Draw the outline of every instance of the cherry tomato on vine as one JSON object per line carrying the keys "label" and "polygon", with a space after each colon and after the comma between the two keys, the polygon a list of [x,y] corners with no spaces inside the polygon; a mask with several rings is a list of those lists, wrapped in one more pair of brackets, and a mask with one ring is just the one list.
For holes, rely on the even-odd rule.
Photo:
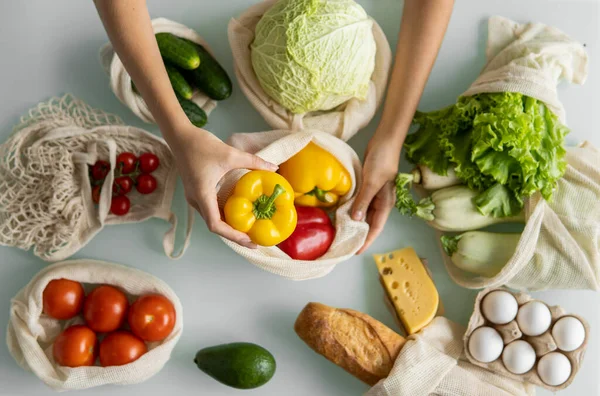
{"label": "cherry tomato on vine", "polygon": [[83,312],[84,319],[89,328],[97,332],[110,332],[118,329],[123,324],[126,317],[128,306],[128,302],[127,298],[123,292],[116,288],[108,285],[103,285],[96,288],[88,294],[84,301]]}
{"label": "cherry tomato on vine", "polygon": [[112,198],[110,212],[118,216],[122,216],[128,213],[130,209],[131,203],[128,197],[124,196],[117,196]]}
{"label": "cherry tomato on vine", "polygon": [[91,168],[91,174],[93,179],[97,181],[101,181],[105,179],[107,175],[110,170],[110,163],[106,161],[100,160],[99,160],[95,162],[95,163]]}
{"label": "cherry tomato on vine", "polygon": [[170,300],[163,296],[158,294],[150,294],[139,297],[131,306],[128,315],[128,322],[133,334],[146,341],[161,341],[167,337],[172,331],[174,327],[176,319],[176,315],[174,307]]}
{"label": "cherry tomato on vine", "polygon": [[98,204],[100,200],[101,190],[102,186],[100,185],[94,185],[92,188],[92,199],[95,204]]}
{"label": "cherry tomato on vine", "polygon": [[147,346],[142,340],[129,332],[125,331],[116,331],[107,335],[100,344],[99,353],[100,364],[105,367],[110,366],[121,366],[133,362],[147,352]]}
{"label": "cherry tomato on vine", "polygon": [[144,194],[149,194],[155,191],[157,187],[157,181],[152,175],[148,174],[141,174],[136,180],[136,188],[139,193]]}
{"label": "cherry tomato on vine", "polygon": [[155,154],[151,153],[143,153],[139,158],[140,169],[142,173],[151,173],[157,169],[160,163],[159,158]]}
{"label": "cherry tomato on vine", "polygon": [[114,179],[113,188],[113,194],[118,195],[116,196],[124,195],[128,194],[132,189],[134,184],[132,179],[128,176],[121,176]]}
{"label": "cherry tomato on vine", "polygon": [[71,367],[89,366],[93,366],[97,355],[97,338],[95,333],[89,327],[82,325],[74,325],[64,330],[55,340],[53,346],[53,355],[55,360],[59,365]]}
{"label": "cherry tomato on vine", "polygon": [[81,283],[67,279],[54,279],[48,283],[43,292],[43,312],[48,315],[56,319],[63,320],[69,319],[75,316],[82,310],[84,298],[84,290]]}
{"label": "cherry tomato on vine", "polygon": [[136,170],[137,158],[133,153],[127,152],[123,152],[117,156],[116,161],[117,165],[117,169],[119,169],[122,174],[128,174],[133,172]]}

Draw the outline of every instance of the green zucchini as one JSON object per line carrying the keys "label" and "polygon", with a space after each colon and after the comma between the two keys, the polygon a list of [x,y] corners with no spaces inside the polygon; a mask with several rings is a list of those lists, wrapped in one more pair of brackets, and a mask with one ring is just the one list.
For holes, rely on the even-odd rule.
{"label": "green zucchini", "polygon": [[[187,72],[188,79],[199,89],[212,99],[217,100],[223,100],[229,98],[232,92],[232,83],[227,73],[222,67],[212,56],[206,49],[199,45],[195,45],[200,58],[200,66],[193,70]],[[189,45],[192,43],[188,41]]]}
{"label": "green zucchini", "polygon": [[197,127],[201,128],[205,126],[207,122],[207,115],[204,110],[191,101],[181,97],[182,96],[176,95],[183,110],[192,124]]}
{"label": "green zucchini", "polygon": [[165,65],[168,76],[175,93],[185,99],[191,99],[193,94],[192,88],[177,68],[170,65]]}
{"label": "green zucchini", "polygon": [[184,69],[191,70],[198,68],[201,62],[201,60],[195,45],[188,41],[180,38],[170,33],[158,33],[155,35],[161,55],[164,60]]}

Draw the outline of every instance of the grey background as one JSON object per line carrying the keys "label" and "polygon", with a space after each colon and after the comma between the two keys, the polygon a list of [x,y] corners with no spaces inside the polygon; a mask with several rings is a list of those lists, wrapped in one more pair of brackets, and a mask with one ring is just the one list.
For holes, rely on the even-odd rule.
{"label": "grey background", "polygon": [[[395,328],[392,318],[382,303],[382,292],[370,254],[411,246],[428,259],[449,318],[466,325],[476,292],[462,289],[451,282],[443,268],[432,230],[420,221],[404,218],[393,212],[382,235],[365,254],[340,265],[326,278],[305,282],[292,282],[259,270],[232,252],[198,220],[190,249],[181,261],[171,261],[164,256],[160,242],[169,225],[159,220],[107,228],[74,258],[92,258],[127,264],[159,276],[177,292],[184,306],[185,331],[169,362],[159,374],[142,384],[127,387],[109,386],[83,391],[84,395],[147,395],[154,394],[191,395],[233,395],[240,392],[221,385],[197,370],[192,361],[197,349],[216,344],[237,341],[249,341],[263,345],[275,355],[278,365],[276,376],[264,387],[244,393],[258,395],[358,395],[367,390],[366,386],[331,363],[316,355],[299,340],[292,329],[296,315],[308,301],[313,301],[360,310]],[[83,99],[91,105],[119,115],[129,124],[141,127],[158,134],[157,127],[142,123],[114,97],[98,61],[97,50],[107,39],[91,1],[61,0],[0,1],[0,140],[5,140],[22,114],[40,101],[69,92]],[[558,27],[587,45],[591,61],[589,79],[583,87],[561,86],[560,96],[565,105],[572,130],[571,141],[590,140],[599,147],[600,75],[597,65],[599,40],[599,7],[596,1],[499,1],[459,0],[457,4],[441,51],[419,107],[426,111],[450,104],[474,79],[483,65],[488,16],[501,15],[523,22],[538,21]],[[220,61],[233,77],[232,62],[226,34],[227,22],[256,1],[250,0],[196,1],[148,1],[152,17],[164,16],[192,27],[210,43]],[[598,294],[588,291],[551,291],[534,295],[587,318],[594,330],[585,363],[573,385],[563,395],[599,395],[598,366]],[[0,248],[0,337],[4,340],[10,300],[45,264],[30,253],[12,248]],[[233,133],[267,130],[267,125],[251,107],[236,85],[234,95],[219,106],[210,118],[208,129],[224,139]],[[11,358],[3,341],[0,345],[0,395],[48,395],[52,392],[33,375],[20,369]],[[361,5],[381,24],[391,44],[395,48],[402,6],[399,0],[360,0]],[[378,117],[350,143],[361,156],[377,123]],[[175,198],[175,210],[181,218],[186,207],[180,185]]]}

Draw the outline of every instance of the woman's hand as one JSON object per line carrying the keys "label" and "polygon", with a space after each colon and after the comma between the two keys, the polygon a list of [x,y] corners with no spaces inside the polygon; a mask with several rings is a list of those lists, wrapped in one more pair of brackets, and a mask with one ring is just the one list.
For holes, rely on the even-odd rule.
{"label": "woman's hand", "polygon": [[390,140],[385,138],[384,133],[376,132],[374,136],[369,143],[366,150],[362,174],[363,178],[361,187],[352,209],[352,218],[357,221],[365,219],[370,226],[370,230],[363,246],[356,254],[360,254],[365,251],[382,231],[395,202],[395,186],[394,181],[398,171],[400,147],[390,144]]}
{"label": "woman's hand", "polygon": [[222,220],[217,201],[217,185],[221,178],[228,172],[235,169],[250,169],[276,171],[278,167],[254,155],[243,152],[227,145],[208,131],[195,127],[191,123],[178,128],[177,133],[167,134],[171,137],[169,144],[173,152],[179,172],[183,182],[186,198],[190,205],[196,209],[204,219],[210,231],[248,248],[257,248],[247,235],[234,229]]}

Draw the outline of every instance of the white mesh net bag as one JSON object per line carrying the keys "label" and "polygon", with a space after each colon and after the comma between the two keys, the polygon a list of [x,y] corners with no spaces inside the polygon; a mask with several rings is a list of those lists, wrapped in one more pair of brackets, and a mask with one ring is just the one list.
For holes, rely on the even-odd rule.
{"label": "white mesh net bag", "polygon": [[286,130],[299,130],[304,129],[317,130],[331,134],[345,141],[349,140],[356,133],[370,122],[383,98],[385,91],[392,58],[390,47],[385,35],[377,23],[373,20],[373,34],[376,45],[375,66],[366,100],[351,99],[331,111],[321,111],[302,114],[294,114],[283,107],[270,98],[262,88],[253,69],[251,58],[251,50],[250,46],[254,40],[256,26],[263,14],[275,4],[276,0],[266,0],[251,7],[238,17],[230,21],[228,29],[229,40],[233,55],[234,63],[234,68],[240,87],[250,102],[272,128]]}
{"label": "white mesh net bag", "polygon": [[[110,87],[119,100],[128,107],[143,121],[149,123],[156,123],[144,100],[133,88],[131,79],[120,59],[115,53],[111,44],[107,43],[100,50],[100,60],[105,72],[110,76]],[[155,33],[170,33],[181,38],[186,39],[202,46],[210,53],[212,52],[206,41],[193,30],[181,24],[165,18],[152,19],[152,26]],[[217,101],[211,99],[198,89],[194,89],[191,101],[204,110],[208,116],[217,105]]]}
{"label": "white mesh net bag", "polygon": [[406,343],[402,348],[393,368],[388,377],[382,380],[367,392],[364,396],[425,396],[429,395],[448,396],[462,396],[466,395],[489,396],[526,396],[535,394],[535,389],[532,385],[517,381],[479,367],[470,363],[464,353],[463,342],[464,328],[442,317],[437,317],[426,327],[421,331],[409,337]]}
{"label": "white mesh net bag", "polygon": [[[59,391],[84,389],[107,384],[125,385],[138,383],[146,380],[160,371],[169,358],[182,333],[183,327],[183,313],[180,301],[171,288],[161,280],[147,273],[120,265],[92,260],[73,260],[53,264],[40,271],[11,301],[10,316],[7,332],[7,343],[9,351],[18,364],[25,370],[31,371],[50,387]],[[126,294],[130,303],[141,295],[155,293],[165,296],[173,303],[176,313],[176,323],[170,335],[162,341],[147,343],[148,351],[137,360],[127,365],[107,367],[94,366],[73,368],[60,366],[54,361],[52,350],[53,342],[60,332],[71,325],[84,323],[81,317],[77,317],[67,321],[60,321],[43,314],[42,294],[49,281],[62,278],[82,282],[86,291],[92,290],[93,285],[106,284],[116,286]]]}
{"label": "white mesh net bag", "polygon": [[[267,132],[234,134],[229,142],[232,146],[260,157],[275,164],[283,163],[312,142],[329,152],[349,171],[352,181],[352,189],[340,199],[340,206],[336,209],[334,222],[336,231],[334,241],[326,254],[315,261],[293,260],[285,253],[275,246],[249,249],[227,240],[223,239],[234,251],[262,269],[293,280],[304,280],[320,277],[329,273],[337,264],[350,258],[362,247],[369,228],[366,222],[352,220],[350,216],[351,208],[361,180],[361,164],[359,158],[350,146],[333,136],[323,132],[312,130],[305,130],[297,132],[277,130]],[[247,171],[237,170],[227,174],[222,181],[218,190],[219,205],[222,209],[237,182]]]}
{"label": "white mesh net bag", "polygon": [[[122,121],[117,117],[92,108],[74,97],[67,95],[61,98],[54,98],[30,110],[28,115],[23,118],[13,134],[0,148],[0,244],[27,250],[34,247],[34,254],[47,261],[55,261],[65,259],[79,250],[107,224],[139,222],[152,217],[158,217],[169,222],[171,227],[164,237],[163,244],[166,254],[174,258],[181,256],[189,243],[194,213],[189,209],[186,240],[180,254],[174,255],[176,216],[170,211],[177,175],[172,154],[164,140],[140,129],[123,125]],[[153,174],[157,181],[157,189],[151,194],[143,195],[134,190],[129,195],[132,204],[129,213],[123,216],[109,214],[114,173],[109,172],[101,190],[99,205],[93,204],[88,166],[100,159],[110,162],[111,169],[115,169],[117,154],[128,150],[138,156],[146,151],[159,156],[160,166]]]}

